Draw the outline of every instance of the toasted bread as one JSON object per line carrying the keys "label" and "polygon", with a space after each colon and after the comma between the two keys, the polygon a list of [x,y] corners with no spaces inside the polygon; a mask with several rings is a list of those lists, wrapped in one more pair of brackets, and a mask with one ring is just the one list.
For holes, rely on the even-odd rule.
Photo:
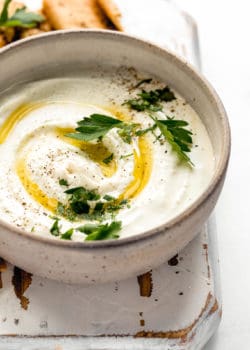
{"label": "toasted bread", "polygon": [[45,32],[43,31],[38,28],[29,28],[31,29],[26,29],[21,31],[20,36],[21,39],[36,35],[41,34],[42,34]]}
{"label": "toasted bread", "polygon": [[106,15],[109,19],[114,25],[118,30],[123,31],[124,29],[121,22],[121,18],[122,16],[120,11],[114,0],[97,0],[101,8],[102,8]]}
{"label": "toasted bread", "polygon": [[106,29],[107,25],[106,18],[102,10],[99,6],[96,0],[43,0],[43,10],[46,16],[54,29],[81,28],[101,28]]}
{"label": "toasted bread", "polygon": [[7,43],[7,42],[4,35],[2,34],[0,34],[0,48],[5,46]]}

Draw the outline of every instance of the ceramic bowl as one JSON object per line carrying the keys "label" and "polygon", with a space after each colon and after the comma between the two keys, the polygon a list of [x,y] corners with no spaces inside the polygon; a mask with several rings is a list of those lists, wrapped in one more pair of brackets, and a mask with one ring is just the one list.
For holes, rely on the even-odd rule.
{"label": "ceramic bowl", "polygon": [[166,81],[184,97],[196,111],[205,125],[211,139],[215,156],[215,166],[214,175],[208,187],[192,205],[174,219],[154,229],[141,234],[119,240],[79,243],[68,241],[53,240],[22,231],[11,225],[0,221],[0,256],[8,261],[29,272],[45,277],[69,283],[100,283],[128,278],[148,271],[163,263],[179,251],[197,235],[208,218],[216,203],[224,182],[230,151],[230,131],[225,111],[219,98],[210,84],[187,63],[172,53],[149,43],[127,35],[115,32],[90,30],[78,31],[66,31],[54,32],[38,37],[30,38],[10,45],[0,51],[0,92],[20,82],[40,80],[57,76],[67,76],[67,72],[76,71],[82,67],[107,66],[129,66]]}

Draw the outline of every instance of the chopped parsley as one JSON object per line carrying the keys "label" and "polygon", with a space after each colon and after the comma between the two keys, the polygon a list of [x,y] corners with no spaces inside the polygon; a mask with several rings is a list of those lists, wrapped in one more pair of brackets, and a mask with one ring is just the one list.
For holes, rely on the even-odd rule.
{"label": "chopped parsley", "polygon": [[115,198],[108,195],[104,195],[103,198],[97,193],[94,190],[90,191],[83,187],[76,187],[78,188],[67,189],[64,193],[68,195],[68,199],[66,204],[59,202],[57,208],[57,214],[61,216],[66,218],[71,221],[74,221],[78,219],[95,220],[101,221],[109,217],[113,217],[115,213],[119,210],[124,208],[124,206],[128,204],[128,200],[123,200],[119,201]]}
{"label": "chopped parsley", "polygon": [[127,205],[129,201],[124,199],[124,200],[119,201],[121,202],[115,201],[112,203],[107,207],[107,211],[112,212],[117,211],[124,208],[124,206],[126,206]]}
{"label": "chopped parsley", "polygon": [[120,159],[125,159],[129,158],[135,154],[131,153],[129,154],[120,156]]}
{"label": "chopped parsley", "polygon": [[76,214],[87,214],[90,212],[90,208],[91,208],[88,202],[91,201],[96,201],[100,199],[100,195],[98,194],[94,191],[89,191],[83,187],[76,187],[78,188],[73,188],[66,191],[64,192],[70,196],[68,200],[70,209]]}
{"label": "chopped parsley", "polygon": [[136,136],[136,131],[139,126],[139,124],[131,123],[132,124],[124,123],[123,127],[118,132],[119,136],[123,139],[124,142],[130,144],[133,136]]}
{"label": "chopped parsley", "polygon": [[72,209],[68,206],[63,204],[64,203],[59,202],[57,206],[57,215],[58,215],[67,219],[70,221],[74,221],[76,218],[76,213],[74,213]]}
{"label": "chopped parsley", "polygon": [[98,194],[94,191],[90,191],[86,189],[83,187],[77,187],[65,191],[64,193],[71,195],[71,201],[75,201],[81,199],[92,201],[95,201],[100,199],[100,195]]}
{"label": "chopped parsley", "polygon": [[67,240],[71,240],[71,238],[74,232],[74,229],[72,228],[67,231],[66,232],[62,234],[61,231],[61,227],[59,225],[59,220],[60,219],[56,218],[50,230],[50,232],[53,236],[58,237],[60,236],[60,239]]}
{"label": "chopped parsley", "polygon": [[68,187],[69,185],[67,181],[68,180],[62,179],[60,179],[59,182],[60,186],[63,186]]}
{"label": "chopped parsley", "polygon": [[163,108],[163,104],[162,106],[161,102],[170,102],[176,99],[174,93],[170,90],[171,89],[167,86],[162,89],[159,89],[147,91],[143,90],[139,93],[137,94],[137,98],[131,99],[126,101],[124,104],[137,111],[149,111],[154,112],[161,111]]}
{"label": "chopped parsley", "polygon": [[140,86],[144,84],[148,84],[152,82],[153,79],[151,78],[148,78],[144,79],[138,82],[134,87],[135,89],[140,87]]}
{"label": "chopped parsley", "polygon": [[103,212],[104,210],[104,203],[102,202],[97,202],[94,208],[94,212]]}
{"label": "chopped parsley", "polygon": [[71,240],[72,236],[74,232],[74,229],[72,228],[70,229],[60,236],[61,239],[66,240]]}
{"label": "chopped parsley", "polygon": [[29,28],[33,28],[37,26],[41,22],[45,21],[45,18],[39,14],[31,12],[27,12],[27,10],[25,6],[21,8],[17,9],[13,15],[9,17],[9,6],[12,0],[5,0],[2,11],[0,15],[0,26],[3,27],[14,27]]}
{"label": "chopped parsley", "polygon": [[[119,234],[118,234],[122,227],[122,223],[119,221],[112,221],[114,222],[103,224],[87,224],[76,229],[78,231],[87,235],[86,239],[84,240],[89,241],[105,240],[112,239],[117,239],[119,238]],[[50,233],[55,236],[58,237],[63,240],[71,240],[75,230],[74,228],[68,229],[65,233],[61,233],[61,230],[59,226],[59,219],[56,219],[51,228]]]}
{"label": "chopped parsley", "polygon": [[59,219],[56,218],[50,230],[50,233],[54,236],[58,237],[60,234],[60,232]]}
{"label": "chopped parsley", "polygon": [[108,202],[112,201],[116,201],[117,200],[113,197],[109,195],[105,195],[103,198],[104,200]]}
{"label": "chopped parsley", "polygon": [[81,232],[86,234],[87,236],[85,240],[88,241],[108,240],[109,239],[117,239],[119,238],[119,234],[118,234],[122,227],[122,225],[121,221],[114,221],[110,224],[106,223],[107,224],[91,225],[89,224],[78,228],[77,230]]}
{"label": "chopped parsley", "polygon": [[112,162],[114,158],[114,154],[112,152],[112,154],[103,160],[103,163],[107,165]]}

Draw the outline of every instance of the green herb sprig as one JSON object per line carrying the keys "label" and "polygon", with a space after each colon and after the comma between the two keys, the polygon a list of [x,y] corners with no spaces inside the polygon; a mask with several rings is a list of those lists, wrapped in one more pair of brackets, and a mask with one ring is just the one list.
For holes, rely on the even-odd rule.
{"label": "green herb sprig", "polygon": [[50,230],[50,232],[53,236],[58,237],[59,237],[64,240],[71,240],[71,238],[74,232],[74,229],[71,229],[65,232],[66,233],[61,233],[61,228],[59,224],[59,220],[60,221],[58,218],[54,218],[55,221],[54,222]]}
{"label": "green herb sprig", "polygon": [[69,185],[67,181],[68,180],[62,179],[59,180],[59,185],[62,186],[68,187]]}
{"label": "green herb sprig", "polygon": [[74,232],[74,229],[72,228],[70,229],[61,235],[60,238],[64,240],[71,240],[72,236]]}
{"label": "green herb sprig", "polygon": [[17,9],[13,15],[9,17],[9,6],[12,0],[5,0],[2,11],[0,15],[0,27],[12,27],[29,28],[33,28],[37,26],[40,22],[46,21],[44,17],[36,13],[30,12],[28,12],[26,7],[25,6],[19,9]]}
{"label": "green herb sprig", "polygon": [[114,158],[114,154],[113,153],[109,155],[111,156],[106,157],[108,158],[103,159],[103,163],[107,165],[111,163],[112,162]]}
{"label": "green herb sprig", "polygon": [[191,151],[191,147],[193,142],[192,137],[192,132],[185,128],[190,124],[183,120],[176,120],[172,118],[168,118],[168,116],[166,120],[158,120],[157,115],[155,112],[162,111],[163,107],[162,102],[169,102],[175,100],[176,98],[173,92],[172,92],[167,85],[166,88],[147,91],[143,90],[138,94],[139,98],[126,101],[125,104],[129,106],[129,108],[138,111],[144,111],[148,113],[151,118],[155,124],[147,129],[141,130],[137,130],[136,133],[137,136],[141,136],[151,131],[155,136],[154,132],[157,128],[160,132],[160,135],[156,137],[158,141],[162,138],[170,144],[173,150],[177,155],[180,160],[186,163],[191,166],[194,166],[190,158],[187,154]]}
{"label": "green herb sprig", "polygon": [[133,109],[137,111],[149,111],[154,112],[161,111],[163,108],[163,104],[162,106],[161,102],[170,102],[176,99],[175,94],[170,90],[171,89],[167,86],[162,89],[159,89],[147,91],[143,90],[139,93],[136,95],[139,97],[132,99],[128,100],[124,102],[124,105],[128,105],[131,109]]}
{"label": "green herb sprig", "polygon": [[77,230],[86,234],[87,236],[85,240],[88,241],[108,240],[109,239],[117,239],[119,238],[119,234],[117,234],[121,231],[122,225],[121,221],[114,221],[109,224],[108,223],[104,224],[96,225],[86,225],[78,228]]}
{"label": "green herb sprig", "polygon": [[118,119],[113,118],[109,116],[98,114],[93,114],[89,116],[91,117],[87,117],[77,123],[79,127],[75,128],[76,132],[67,134],[64,136],[78,140],[87,142],[100,139],[104,137],[108,132],[114,128],[118,128],[119,129],[118,133],[126,143],[131,143],[132,138],[135,132],[139,125],[137,124],[129,124],[122,121]]}
{"label": "green herb sprig", "polygon": [[50,230],[50,232],[53,236],[57,236],[56,237],[60,235],[60,231],[59,220],[58,218],[55,218],[55,220]]}
{"label": "green herb sprig", "polygon": [[153,117],[151,118],[155,121],[155,125],[160,129],[161,134],[164,138],[171,146],[173,150],[178,156],[180,160],[185,162],[191,166],[194,166],[190,158],[186,153],[191,151],[192,139],[192,132],[184,128],[189,125],[186,121],[180,120],[169,119],[165,120],[158,120]]}
{"label": "green herb sprig", "polygon": [[[119,233],[122,229],[122,225],[121,221],[112,221],[114,222],[103,224],[88,224],[80,227],[76,229],[78,231],[87,235],[86,239],[84,240],[89,241],[93,241],[113,239],[118,239],[119,237]],[[59,225],[59,220],[60,219],[56,218],[50,230],[50,233],[55,236],[58,237],[63,240],[71,240],[75,230],[74,228],[68,229],[65,233],[61,233],[61,229]]]}
{"label": "green herb sprig", "polygon": [[82,218],[90,220],[102,220],[107,217],[113,217],[116,212],[124,208],[128,204],[128,200],[120,200],[120,201],[113,197],[108,195],[104,195],[103,198],[97,193],[94,191],[90,191],[82,187],[77,187],[65,191],[64,193],[68,195],[68,200],[66,204],[59,202],[57,208],[57,214],[61,216],[66,218],[71,221],[74,221],[78,218]]}
{"label": "green herb sprig", "polygon": [[83,187],[76,187],[78,188],[73,188],[66,191],[64,192],[69,195],[69,206],[74,213],[77,214],[87,214],[90,212],[90,208],[91,208],[88,202],[95,201],[97,201],[102,197],[94,191],[89,191]]}

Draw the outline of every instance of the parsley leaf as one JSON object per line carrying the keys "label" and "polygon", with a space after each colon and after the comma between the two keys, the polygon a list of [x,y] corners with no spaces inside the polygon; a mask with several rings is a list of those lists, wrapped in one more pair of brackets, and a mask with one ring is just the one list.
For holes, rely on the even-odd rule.
{"label": "parsley leaf", "polygon": [[124,206],[128,204],[129,202],[130,201],[123,199],[125,200],[123,200],[119,202],[117,200],[113,200],[115,201],[109,203],[105,208],[107,212],[112,213],[113,213],[120,210],[124,208]]}
{"label": "parsley leaf", "polygon": [[50,233],[54,236],[59,236],[60,234],[59,219],[55,219],[55,220],[50,230]]}
{"label": "parsley leaf", "polygon": [[[121,154],[120,159],[126,159],[131,157],[135,154],[133,153],[129,153],[131,154],[122,155]],[[136,132],[137,137],[138,136],[137,133],[139,132]]]}
{"label": "parsley leaf", "polygon": [[91,201],[95,201],[100,199],[100,195],[98,194],[94,191],[90,191],[86,189],[83,187],[77,187],[65,191],[64,193],[72,195],[71,199],[73,200],[78,199],[82,199]]}
{"label": "parsley leaf", "polygon": [[153,79],[151,78],[148,78],[144,79],[138,82],[134,87],[135,89],[140,87],[140,86],[144,84],[148,84],[152,82]]}
{"label": "parsley leaf", "polygon": [[144,129],[136,131],[136,136],[142,136],[149,132],[153,132],[156,128],[158,126],[154,125],[153,126],[146,129]]}
{"label": "parsley leaf", "polygon": [[0,15],[0,26],[5,27],[16,27],[29,28],[33,28],[37,26],[37,24],[42,22],[46,19],[44,17],[36,13],[26,11],[26,7],[23,7],[16,10],[14,14],[10,17],[8,17],[8,12],[9,6],[12,0],[5,0],[4,5],[2,11]]}
{"label": "parsley leaf", "polygon": [[109,195],[106,195],[102,198],[108,202],[117,200],[115,198]]}
{"label": "parsley leaf", "polygon": [[106,240],[111,239],[115,239],[119,238],[119,234],[118,234],[122,227],[122,225],[121,221],[113,221],[112,223],[108,224],[109,223],[97,225],[89,225],[89,224],[78,228],[79,231],[86,234],[87,236],[85,240],[88,241]]}
{"label": "parsley leaf", "polygon": [[66,240],[71,240],[71,238],[74,232],[74,229],[72,228],[70,229],[60,236],[61,239]]}
{"label": "parsley leaf", "polygon": [[71,238],[74,232],[74,230],[73,228],[69,230],[62,234],[61,233],[61,229],[59,225],[59,220],[60,219],[56,218],[50,230],[50,232],[53,236],[58,237],[60,236],[61,239],[67,240],[71,240]]}
{"label": "parsley leaf", "polygon": [[178,143],[178,144],[183,152],[190,152],[191,150],[190,146],[191,146],[193,141],[192,138],[192,132],[184,128],[189,125],[187,121],[181,120],[167,119],[169,120],[160,120],[160,123],[164,124],[172,134],[175,142]]}
{"label": "parsley leaf", "polygon": [[139,112],[148,110],[154,112],[161,111],[162,109],[162,107],[158,105],[154,105],[140,97],[140,98],[128,100],[123,104],[127,104],[130,108],[135,110]]}
{"label": "parsley leaf", "polygon": [[126,143],[130,143],[134,134],[135,130],[138,126],[138,124],[129,124],[122,121],[118,119],[113,118],[109,116],[98,114],[93,114],[89,117],[85,118],[77,123],[78,127],[75,129],[77,133],[71,133],[64,135],[67,137],[87,142],[99,139],[105,136],[111,129],[116,128],[120,129],[118,132],[120,136]]}
{"label": "parsley leaf", "polygon": [[63,186],[68,187],[69,185],[67,181],[68,180],[62,179],[60,179],[59,182],[60,186]]}
{"label": "parsley leaf", "polygon": [[114,217],[113,214],[119,210],[124,208],[124,206],[128,204],[128,200],[119,201],[115,198],[108,195],[104,195],[101,199],[101,196],[94,191],[89,191],[82,187],[75,188],[69,189],[63,193],[70,195],[66,204],[59,202],[57,208],[57,214],[61,216],[66,218],[71,221],[74,221],[78,218],[83,218],[87,220],[95,220],[102,221],[110,217]]}
{"label": "parsley leaf", "polygon": [[151,116],[155,122],[161,133],[166,140],[171,146],[174,152],[176,152],[180,160],[187,162],[189,165],[194,166],[191,160],[185,152],[190,152],[190,147],[192,143],[192,132],[183,128],[188,125],[187,121],[170,119],[166,120],[158,120]]}
{"label": "parsley leaf", "polygon": [[144,90],[140,93],[138,94],[144,101],[148,101],[151,104],[155,104],[162,101],[169,102],[175,99],[175,97],[172,91],[170,90],[168,86],[166,86],[166,87],[162,89],[158,89],[149,91],[148,92]]}
{"label": "parsley leaf", "polygon": [[[86,239],[84,240],[89,241],[105,240],[112,239],[117,239],[119,238],[119,234],[118,234],[122,227],[122,223],[120,220],[119,222],[113,221],[112,223],[108,224],[109,223],[103,224],[87,224],[76,229],[79,231],[87,235]],[[69,230],[62,234],[61,235],[60,230],[58,224],[59,220],[57,219],[56,218],[55,222],[52,227],[51,232],[54,236],[60,236],[60,239],[67,240],[71,240],[72,236],[74,232],[74,228],[69,229]],[[55,230],[56,234],[53,233]]]}
{"label": "parsley leaf", "polygon": [[78,188],[73,188],[66,191],[64,192],[69,195],[70,195],[69,202],[69,206],[72,210],[75,213],[79,215],[82,214],[89,214],[91,208],[87,201],[96,201],[100,199],[100,195],[93,191],[89,191],[87,190],[83,187],[76,187]]}
{"label": "parsley leaf", "polygon": [[103,158],[103,163],[107,164],[107,165],[112,162],[112,161],[114,158],[114,154],[112,153],[111,155],[104,159]]}
{"label": "parsley leaf", "polygon": [[75,130],[78,132],[76,133],[72,133],[66,134],[66,136],[75,139],[83,141],[90,141],[98,139],[105,136],[109,131],[115,127],[122,126],[123,122],[117,119],[108,116],[97,114],[93,114],[89,117],[85,118],[81,121],[77,122],[78,126]]}
{"label": "parsley leaf", "polygon": [[57,215],[59,215],[63,217],[68,219],[70,221],[74,221],[76,218],[76,213],[69,207],[60,202],[59,201],[57,208]]}
{"label": "parsley leaf", "polygon": [[123,127],[118,132],[119,136],[123,139],[124,142],[130,144],[134,135],[136,135],[136,130],[139,125],[140,124],[131,123],[133,124],[128,124],[124,123]]}
{"label": "parsley leaf", "polygon": [[170,90],[171,89],[167,86],[162,89],[151,90],[149,91],[141,90],[143,91],[137,94],[137,98],[126,101],[124,104],[128,105],[131,109],[133,109],[137,111],[149,111],[154,112],[161,111],[163,107],[161,103],[159,102],[170,102],[176,99],[174,93]]}

